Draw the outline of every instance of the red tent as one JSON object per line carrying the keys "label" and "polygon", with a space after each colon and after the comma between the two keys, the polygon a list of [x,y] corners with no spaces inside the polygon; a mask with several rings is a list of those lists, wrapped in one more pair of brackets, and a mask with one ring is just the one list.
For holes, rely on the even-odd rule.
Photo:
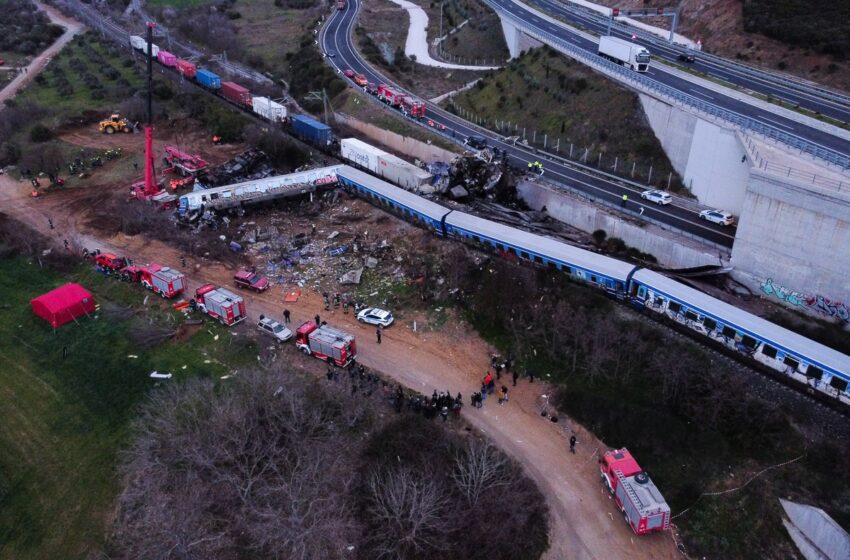
{"label": "red tent", "polygon": [[74,320],[78,317],[95,311],[95,304],[92,294],[79,284],[69,283],[44,294],[30,301],[34,313],[48,322],[55,328]]}

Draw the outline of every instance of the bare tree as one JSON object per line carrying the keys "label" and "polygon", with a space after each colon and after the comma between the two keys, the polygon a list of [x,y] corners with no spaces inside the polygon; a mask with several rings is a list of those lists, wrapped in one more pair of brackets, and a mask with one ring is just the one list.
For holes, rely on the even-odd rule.
{"label": "bare tree", "polygon": [[488,489],[498,486],[508,486],[511,482],[508,471],[509,462],[506,456],[498,451],[487,441],[472,439],[468,443],[465,449],[455,455],[455,468],[452,477],[460,490],[465,496],[470,506],[476,506],[483,492]]}
{"label": "bare tree", "polygon": [[447,515],[450,501],[448,491],[435,481],[427,479],[419,473],[404,467],[373,472],[369,479],[368,486],[369,499],[368,514],[372,522],[370,537],[371,549],[377,559],[413,559],[426,557],[431,553],[444,549],[447,543],[447,534],[451,528]]}

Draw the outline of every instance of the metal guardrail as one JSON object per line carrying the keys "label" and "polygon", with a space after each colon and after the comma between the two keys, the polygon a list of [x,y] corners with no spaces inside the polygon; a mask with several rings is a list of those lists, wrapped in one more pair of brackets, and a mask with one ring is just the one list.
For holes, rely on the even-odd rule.
{"label": "metal guardrail", "polygon": [[504,10],[492,0],[484,0],[500,17],[508,20],[528,35],[535,38],[572,57],[580,60],[599,71],[631,85],[634,89],[684,105],[704,115],[736,126],[770,140],[781,143],[843,169],[850,169],[850,156],[824,147],[756,120],[722,108],[682,92],[636,72],[602,58],[531,24]]}
{"label": "metal guardrail", "polygon": [[[731,68],[750,77],[770,82],[782,87],[824,99],[850,107],[850,96],[820,86],[798,82],[792,77],[763,70],[732,60],[703,51],[699,51],[701,57],[709,60],[715,64]],[[661,47],[678,49],[683,53],[690,50],[680,45],[663,40],[656,35],[636,27],[615,20],[612,25],[621,31],[633,34],[648,42]],[[599,24],[608,25],[608,18],[588,9],[559,2],[565,11],[585,17],[595,19]]]}

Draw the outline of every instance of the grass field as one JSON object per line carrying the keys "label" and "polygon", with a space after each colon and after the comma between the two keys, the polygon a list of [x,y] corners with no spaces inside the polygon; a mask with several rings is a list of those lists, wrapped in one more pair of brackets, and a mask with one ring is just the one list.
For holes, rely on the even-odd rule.
{"label": "grass field", "polygon": [[[601,152],[603,165],[610,172],[616,157],[619,172],[628,177],[635,163],[635,180],[648,179],[651,165],[653,185],[667,187],[668,175],[673,169],[660,143],[649,126],[636,95],[545,46],[526,53],[502,70],[491,73],[474,87],[442,103],[451,110],[454,105],[462,116],[469,114],[486,121],[487,128],[496,129],[503,123],[510,123],[510,131],[506,126],[501,128],[502,134],[524,136],[529,143],[542,148],[544,140],[551,151],[559,144],[560,154],[568,154],[573,144],[573,159],[580,159],[587,149],[587,164],[596,165]],[[674,191],[682,186],[674,172],[671,186]]]}
{"label": "grass field", "polygon": [[293,9],[275,6],[274,0],[252,0],[244,3],[237,2],[235,8],[243,16],[233,22],[239,32],[240,40],[250,55],[258,56],[263,62],[264,66],[276,74],[287,76],[288,60],[300,47],[299,43],[309,24],[317,19],[324,11],[317,2],[315,7],[303,9]]}
{"label": "grass field", "polygon": [[86,111],[98,108],[107,113],[142,87],[143,81],[138,67],[127,57],[98,41],[94,35],[88,33],[76,38],[54,57],[43,74],[17,96],[18,103],[33,102],[50,109],[55,122],[71,116],[80,115]]}
{"label": "grass field", "polygon": [[484,60],[498,64],[509,58],[509,54],[498,16],[482,2],[475,0],[448,0],[444,2],[421,0],[417,2],[429,15],[428,33],[429,41],[439,36],[441,30],[444,35],[467,20],[465,25],[447,38],[442,44],[442,50],[445,54],[460,57],[463,63],[470,64],[478,60],[482,66]]}
{"label": "grass field", "polygon": [[[127,441],[127,425],[141,399],[156,385],[147,375],[153,370],[173,372],[177,380],[193,376],[220,376],[227,370],[222,360],[232,339],[221,327],[206,327],[182,342],[167,342],[147,352],[137,347],[128,334],[135,323],[154,317],[159,324],[176,326],[179,320],[156,300],[144,311],[145,290],[97,275],[86,268],[65,277],[41,269],[22,259],[0,259],[0,364],[0,384],[4,406],[0,407],[0,559],[80,559],[103,544],[108,521],[118,487],[115,470],[119,448]],[[99,312],[54,330],[30,311],[30,299],[69,280],[78,281],[91,290],[102,307]],[[127,306],[138,313],[137,317],[119,319],[106,309],[111,305]],[[237,364],[254,358],[256,349],[244,345],[235,357]]]}

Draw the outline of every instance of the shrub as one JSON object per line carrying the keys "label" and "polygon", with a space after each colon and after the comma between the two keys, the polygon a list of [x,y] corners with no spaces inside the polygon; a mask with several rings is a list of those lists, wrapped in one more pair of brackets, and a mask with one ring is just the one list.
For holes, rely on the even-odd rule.
{"label": "shrub", "polygon": [[32,127],[30,131],[30,141],[38,143],[45,142],[50,140],[55,136],[52,130],[40,123]]}

